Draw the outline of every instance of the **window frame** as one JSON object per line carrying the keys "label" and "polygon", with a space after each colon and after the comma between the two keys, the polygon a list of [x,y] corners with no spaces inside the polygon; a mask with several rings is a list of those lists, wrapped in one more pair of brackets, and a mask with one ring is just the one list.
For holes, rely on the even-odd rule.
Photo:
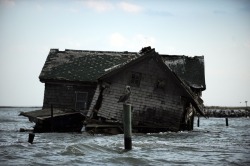
{"label": "window frame", "polygon": [[130,85],[134,87],[140,87],[141,82],[142,78],[142,73],[138,72],[131,72],[130,79]]}
{"label": "window frame", "polygon": [[[82,110],[81,105],[83,105],[83,109],[85,110],[87,109],[88,99],[88,92],[78,91],[76,91],[75,94],[75,110]],[[77,96],[81,94],[85,94],[84,95],[82,99],[80,96]],[[80,104],[80,108],[79,106]]]}

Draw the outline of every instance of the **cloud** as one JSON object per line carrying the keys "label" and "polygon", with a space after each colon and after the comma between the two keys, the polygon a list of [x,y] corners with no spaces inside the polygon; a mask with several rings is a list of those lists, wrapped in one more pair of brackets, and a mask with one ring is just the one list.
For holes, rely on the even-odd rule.
{"label": "cloud", "polygon": [[84,4],[88,5],[86,6],[98,12],[103,12],[111,10],[114,8],[114,5],[110,2],[103,0],[88,0],[84,2],[86,3]]}
{"label": "cloud", "polygon": [[155,10],[147,9],[146,11],[146,15],[147,14],[151,16],[156,16],[165,17],[168,16],[166,17],[171,16],[175,16],[173,14],[167,11]]}
{"label": "cloud", "polygon": [[122,2],[116,3],[111,1],[101,0],[85,0],[87,1],[82,1],[84,5],[93,10],[99,12],[105,12],[110,11],[116,9],[120,10],[124,12],[131,13],[138,13],[144,10],[143,9],[143,8],[137,5],[130,3],[126,2]]}
{"label": "cloud", "polygon": [[126,12],[133,13],[137,13],[142,11],[143,10],[142,7],[141,7],[137,5],[125,2],[120,2],[118,5],[119,8]]}
{"label": "cloud", "polygon": [[156,42],[156,39],[153,37],[146,36],[142,34],[137,34],[133,36],[124,36],[123,34],[116,32],[112,34],[111,34],[109,38],[109,43],[112,48],[110,49],[116,49],[116,48],[120,49],[131,50],[138,50],[143,47],[150,46],[154,47]]}
{"label": "cloud", "polygon": [[124,36],[119,33],[116,32],[116,33],[111,34],[110,39],[109,37],[109,41],[111,45],[111,46],[118,47],[122,47],[126,45],[127,41],[127,40]]}
{"label": "cloud", "polygon": [[15,1],[13,0],[1,0],[0,3],[1,4],[5,6],[14,6],[15,5]]}
{"label": "cloud", "polygon": [[135,43],[138,43],[141,47],[150,46],[151,46],[155,45],[156,41],[154,37],[148,37],[144,35],[140,34],[136,34],[138,35],[135,35],[134,39]]}

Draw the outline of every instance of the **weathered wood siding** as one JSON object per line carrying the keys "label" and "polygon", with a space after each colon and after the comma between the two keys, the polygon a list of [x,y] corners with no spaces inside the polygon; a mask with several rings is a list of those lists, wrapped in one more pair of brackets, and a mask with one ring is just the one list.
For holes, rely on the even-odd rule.
{"label": "weathered wood siding", "polygon": [[97,101],[100,94],[100,85],[98,85],[96,89],[91,103],[89,109],[87,116],[89,116],[90,117],[92,113],[93,108],[94,110],[94,106],[95,106]]}
{"label": "weathered wood siding", "polygon": [[43,108],[50,108],[51,104],[53,104],[54,108],[70,109],[74,109],[75,108],[76,94],[78,92],[87,92],[88,94],[87,105],[87,109],[88,109],[92,100],[96,86],[76,84],[60,83],[45,83],[45,88],[44,97]]}
{"label": "weathered wood siding", "polygon": [[[151,60],[132,66],[128,69],[114,76],[108,80],[103,80],[111,83],[110,88],[106,88],[103,93],[103,97],[102,106],[99,111],[97,115],[110,119],[116,119],[122,123],[122,115],[123,103],[117,103],[119,98],[123,93],[126,85],[130,85],[131,75],[132,72],[138,72],[142,74],[140,85],[140,87],[135,87],[131,86],[131,94],[130,101],[133,107],[133,125],[137,125],[150,124],[157,126],[167,127],[173,130],[179,130],[180,125],[183,114],[183,104],[180,97],[184,94],[180,88],[175,82],[170,75],[170,73],[163,72],[161,68],[157,65],[155,61],[151,59]],[[165,84],[164,88],[157,88],[156,84],[158,80],[164,80]]]}

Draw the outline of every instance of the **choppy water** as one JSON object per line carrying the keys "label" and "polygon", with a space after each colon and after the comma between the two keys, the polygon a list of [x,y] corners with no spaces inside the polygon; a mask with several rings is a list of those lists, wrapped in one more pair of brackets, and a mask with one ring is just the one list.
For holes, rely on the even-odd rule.
{"label": "choppy water", "polygon": [[126,152],[123,149],[123,135],[108,136],[98,135],[90,135],[86,133],[36,133],[33,145],[27,142],[28,138],[28,133],[23,133],[19,132],[19,128],[31,128],[34,124],[29,122],[27,118],[17,115],[22,111],[31,111],[35,108],[0,108],[0,165],[185,165],[250,165],[250,118],[230,118],[228,127],[225,126],[225,119],[221,118],[217,118],[201,119],[199,129],[195,123],[194,131],[190,132],[167,133],[151,134],[139,134],[133,135],[133,150]]}

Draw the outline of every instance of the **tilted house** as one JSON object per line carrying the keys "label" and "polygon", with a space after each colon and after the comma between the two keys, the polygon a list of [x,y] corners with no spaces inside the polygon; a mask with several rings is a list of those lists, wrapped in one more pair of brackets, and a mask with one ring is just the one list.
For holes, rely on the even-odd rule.
{"label": "tilted house", "polygon": [[[201,114],[202,110],[203,102],[200,98],[202,91],[206,89],[204,71],[204,56],[199,56],[193,57],[170,55],[161,55],[148,47],[142,49],[141,53],[133,52],[96,51],[80,50],[70,50],[60,51],[57,49],[51,49],[39,77],[40,81],[45,84],[43,110],[32,112],[25,114],[29,119],[33,118],[37,127],[46,132],[50,125],[50,108],[52,104],[57,118],[54,123],[54,131],[64,131],[62,128],[68,128],[65,131],[79,131],[85,116],[78,119],[69,115],[74,116],[82,115],[82,110],[88,111],[88,115],[93,115],[92,119],[113,120],[121,124],[122,120],[122,103],[117,103],[118,99],[122,94],[126,85],[131,86],[132,93],[129,101],[133,107],[133,128],[136,128],[138,132],[152,131],[152,127],[155,131],[176,130],[192,129],[193,123],[194,110]],[[44,130],[44,122],[39,123],[40,119],[49,120]],[[141,130],[145,128],[149,130]]]}
{"label": "tilted house", "polygon": [[123,104],[117,102],[119,98],[124,92],[126,86],[131,86],[131,93],[129,101],[132,105],[132,121],[134,132],[150,132],[167,131],[192,130],[193,126],[194,111],[196,110],[199,114],[203,115],[203,102],[200,97],[202,91],[206,89],[204,71],[204,57],[202,56],[191,57],[181,56],[160,55],[153,49],[146,49],[139,56],[108,69],[107,72],[98,79],[99,83],[96,91],[88,114],[89,116],[94,115],[103,119],[114,120],[122,124],[122,114]]}

